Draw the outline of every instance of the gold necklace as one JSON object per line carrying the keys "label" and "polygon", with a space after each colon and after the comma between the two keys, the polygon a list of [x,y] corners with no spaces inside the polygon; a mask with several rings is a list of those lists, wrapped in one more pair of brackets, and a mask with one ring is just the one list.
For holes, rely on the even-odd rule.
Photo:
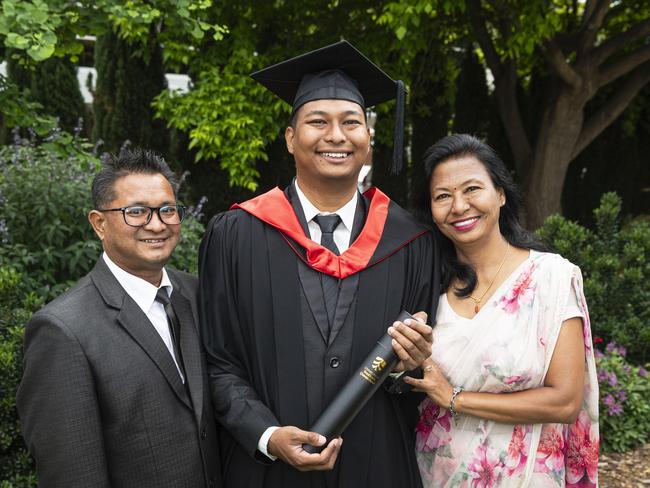
{"label": "gold necklace", "polygon": [[505,262],[509,253],[510,248],[510,244],[508,241],[508,245],[506,251],[497,271],[494,276],[488,287],[478,299],[471,295],[468,295],[468,298],[472,299],[475,303],[474,311],[477,315],[480,309],[480,304],[483,299],[489,290],[491,289]]}

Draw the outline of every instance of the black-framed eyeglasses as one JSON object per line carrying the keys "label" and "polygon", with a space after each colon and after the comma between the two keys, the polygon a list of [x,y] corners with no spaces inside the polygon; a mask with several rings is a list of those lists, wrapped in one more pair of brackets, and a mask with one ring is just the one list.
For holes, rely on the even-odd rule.
{"label": "black-framed eyeglasses", "polygon": [[181,223],[185,216],[185,207],[182,205],[166,205],[158,207],[152,207],[139,205],[137,206],[130,206],[118,208],[104,209],[97,209],[101,212],[114,211],[121,211],[123,215],[125,223],[130,226],[139,227],[147,225],[151,220],[154,211],[156,211],[159,219],[164,223],[168,225],[177,225]]}

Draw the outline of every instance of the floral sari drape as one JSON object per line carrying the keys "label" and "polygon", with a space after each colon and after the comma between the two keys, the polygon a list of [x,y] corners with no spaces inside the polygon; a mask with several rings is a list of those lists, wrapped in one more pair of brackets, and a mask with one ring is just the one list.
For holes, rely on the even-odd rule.
{"label": "floral sari drape", "polygon": [[506,280],[474,318],[470,320],[456,315],[447,305],[434,329],[433,358],[452,385],[461,385],[468,391],[502,393],[513,392],[542,386],[566,312],[570,296],[574,296],[584,317],[583,323],[586,368],[583,405],[576,422],[572,425],[555,424],[512,425],[461,415],[455,424],[446,409],[439,408],[427,399],[420,406],[421,418],[417,428],[416,454],[425,487],[468,487],[475,488],[504,487],[597,487],[598,429],[598,389],[588,314],[582,288],[580,269],[558,255],[531,251],[530,257]]}

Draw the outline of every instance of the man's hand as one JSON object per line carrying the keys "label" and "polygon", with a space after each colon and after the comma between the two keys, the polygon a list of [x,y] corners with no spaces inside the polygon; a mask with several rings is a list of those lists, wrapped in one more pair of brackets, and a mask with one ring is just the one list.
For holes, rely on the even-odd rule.
{"label": "man's hand", "polygon": [[323,471],[333,469],[342,443],[342,438],[333,439],[325,449],[319,454],[311,454],[305,451],[302,447],[303,444],[309,444],[315,446],[323,446],[326,440],[323,436],[317,433],[305,431],[292,426],[279,427],[271,436],[268,443],[268,452],[300,471]]}
{"label": "man's hand", "polygon": [[388,330],[389,335],[393,338],[392,344],[393,348],[400,360],[394,371],[409,371],[421,366],[426,359],[431,356],[432,348],[432,328],[426,324],[427,316],[426,312],[419,312],[413,315],[416,320],[408,319],[403,323],[398,321],[394,322]]}

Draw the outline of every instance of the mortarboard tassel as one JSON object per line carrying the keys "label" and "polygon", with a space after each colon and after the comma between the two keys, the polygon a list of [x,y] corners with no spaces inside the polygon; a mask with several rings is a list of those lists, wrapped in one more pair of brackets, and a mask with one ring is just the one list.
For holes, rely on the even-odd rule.
{"label": "mortarboard tassel", "polygon": [[405,101],[405,90],[403,82],[401,80],[397,80],[397,87],[396,106],[395,117],[393,158],[391,170],[391,175],[397,175],[401,172],[403,165],[404,141],[404,123]]}

